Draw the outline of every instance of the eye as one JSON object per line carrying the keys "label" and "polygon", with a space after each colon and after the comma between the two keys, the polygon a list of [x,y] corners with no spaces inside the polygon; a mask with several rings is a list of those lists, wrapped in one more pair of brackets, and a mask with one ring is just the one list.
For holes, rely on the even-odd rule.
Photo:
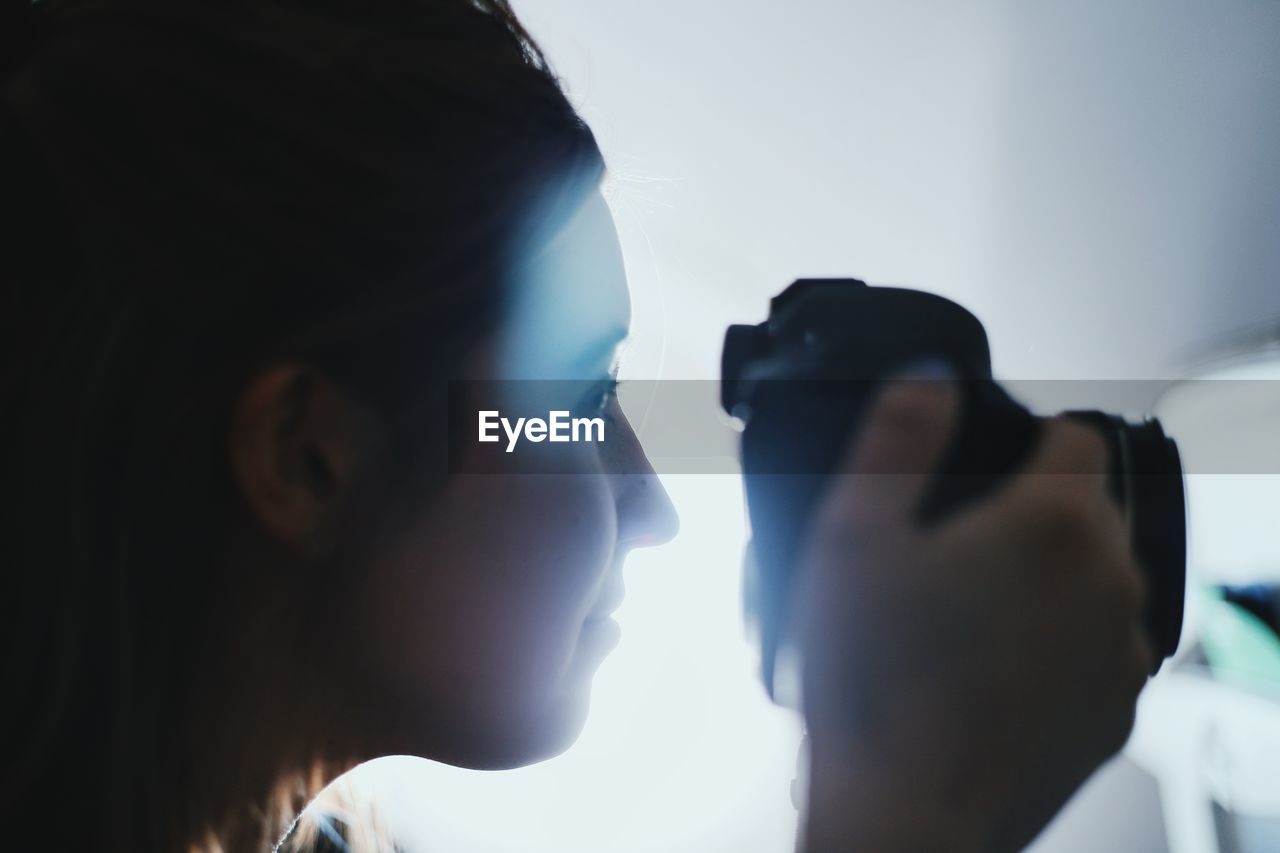
{"label": "eye", "polygon": [[619,381],[615,372],[599,382],[593,384],[590,389],[583,397],[576,408],[574,414],[583,417],[603,417],[609,405],[616,397]]}

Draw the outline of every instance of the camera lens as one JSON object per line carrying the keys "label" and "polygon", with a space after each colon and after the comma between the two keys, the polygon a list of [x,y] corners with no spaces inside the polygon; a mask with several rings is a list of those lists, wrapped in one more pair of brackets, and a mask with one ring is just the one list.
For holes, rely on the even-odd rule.
{"label": "camera lens", "polygon": [[1156,666],[1176,650],[1182,628],[1186,575],[1186,504],[1182,463],[1176,444],[1165,433],[1159,421],[1151,419],[1135,424],[1102,412],[1067,412],[1070,417],[1095,425],[1107,439],[1111,455],[1109,484],[1128,521],[1133,551],[1146,580],[1146,602],[1145,623],[1155,651]]}

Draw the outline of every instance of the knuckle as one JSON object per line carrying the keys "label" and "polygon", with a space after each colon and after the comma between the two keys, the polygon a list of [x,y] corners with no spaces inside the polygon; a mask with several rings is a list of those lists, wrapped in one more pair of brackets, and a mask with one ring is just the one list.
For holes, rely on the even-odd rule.
{"label": "knuckle", "polygon": [[1108,455],[1107,444],[1101,433],[1096,428],[1066,419],[1063,426],[1064,439],[1069,449],[1069,458],[1079,466],[1076,470],[1081,473],[1100,473],[1105,471]]}
{"label": "knuckle", "polygon": [[829,500],[815,515],[803,538],[810,548],[824,552],[863,550],[875,544],[885,536],[886,528],[864,507],[864,502],[854,498]]}
{"label": "knuckle", "polygon": [[860,487],[862,478],[856,475],[834,475],[831,487],[825,497],[820,503],[812,524],[812,534],[817,537],[830,538],[845,538],[865,528],[870,522],[867,503],[862,497]]}
{"label": "knuckle", "polygon": [[932,394],[918,382],[897,382],[883,393],[876,407],[875,420],[879,426],[896,432],[902,430],[913,431],[926,424],[935,416],[937,407],[936,394]]}
{"label": "knuckle", "polygon": [[1059,488],[1057,483],[1045,481],[1030,489],[1023,504],[1035,533],[1055,543],[1066,544],[1078,544],[1094,536],[1098,525],[1098,518],[1091,500],[1077,491]]}
{"label": "knuckle", "polygon": [[1045,444],[1046,467],[1051,473],[1070,474],[1101,474],[1107,470],[1108,450],[1106,441],[1097,429],[1064,416],[1058,416],[1047,421],[1042,440]]}

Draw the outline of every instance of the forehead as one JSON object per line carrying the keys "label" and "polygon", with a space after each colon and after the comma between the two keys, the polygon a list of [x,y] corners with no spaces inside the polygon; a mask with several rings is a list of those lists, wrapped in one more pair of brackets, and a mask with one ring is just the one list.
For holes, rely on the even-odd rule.
{"label": "forehead", "polygon": [[499,346],[498,375],[511,378],[590,378],[608,370],[618,343],[629,332],[630,302],[621,247],[612,215],[600,191],[591,194],[553,238],[525,262],[512,278],[509,321]]}

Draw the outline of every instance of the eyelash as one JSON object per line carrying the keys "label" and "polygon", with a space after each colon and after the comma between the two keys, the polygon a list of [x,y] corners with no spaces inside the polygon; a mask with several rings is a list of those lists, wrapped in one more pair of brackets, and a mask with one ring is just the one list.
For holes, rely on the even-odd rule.
{"label": "eyelash", "polygon": [[579,408],[581,414],[588,414],[592,416],[606,416],[605,412],[612,400],[616,398],[619,381],[615,373],[606,380],[596,385],[592,390],[583,400]]}

